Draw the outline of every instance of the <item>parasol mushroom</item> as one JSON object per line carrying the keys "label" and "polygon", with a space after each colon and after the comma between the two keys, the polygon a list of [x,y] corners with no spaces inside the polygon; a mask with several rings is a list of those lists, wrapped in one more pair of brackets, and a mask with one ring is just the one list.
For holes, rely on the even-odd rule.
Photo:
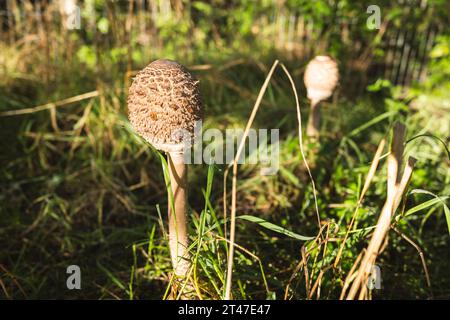
{"label": "parasol mushroom", "polygon": [[171,190],[173,194],[173,202],[171,202],[171,194],[168,190],[169,242],[172,263],[176,277],[185,276],[191,264],[188,250],[187,213],[187,170],[184,158],[185,147],[189,146],[194,136],[196,122],[201,120],[203,111],[200,96],[198,82],[189,72],[186,68],[174,61],[160,59],[151,63],[137,74],[129,90],[128,105],[128,116],[131,124],[136,132],[157,149],[167,153]]}
{"label": "parasol mushroom", "polygon": [[307,91],[308,98],[311,102],[311,111],[307,127],[307,136],[315,138],[319,137],[320,113],[319,106],[321,101],[328,99],[332,94],[338,83],[339,79],[339,73],[337,64],[335,60],[328,56],[317,56],[309,62],[306,68],[304,76],[304,81]]}

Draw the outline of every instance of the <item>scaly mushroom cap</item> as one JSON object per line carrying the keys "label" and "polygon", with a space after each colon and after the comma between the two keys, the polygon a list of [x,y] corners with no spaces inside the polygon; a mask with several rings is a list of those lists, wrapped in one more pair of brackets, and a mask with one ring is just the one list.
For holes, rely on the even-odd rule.
{"label": "scaly mushroom cap", "polygon": [[328,56],[317,56],[309,62],[306,68],[304,76],[304,82],[307,89],[307,94],[309,99],[314,102],[325,100],[331,96],[339,80],[339,75],[338,66],[335,60]]}
{"label": "scaly mushroom cap", "polygon": [[135,131],[156,148],[165,152],[182,151],[185,144],[191,142],[194,135],[195,122],[202,118],[203,109],[199,91],[199,81],[194,78],[185,67],[174,61],[160,59],[151,63],[137,74],[129,90],[128,103],[128,118]]}

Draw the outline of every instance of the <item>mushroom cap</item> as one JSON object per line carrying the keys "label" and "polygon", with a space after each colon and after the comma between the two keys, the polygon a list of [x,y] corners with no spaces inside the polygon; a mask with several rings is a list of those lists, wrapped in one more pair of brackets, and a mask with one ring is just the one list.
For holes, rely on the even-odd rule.
{"label": "mushroom cap", "polygon": [[339,72],[337,62],[329,56],[317,56],[309,62],[306,68],[304,76],[304,82],[307,89],[307,94],[309,99],[316,102],[327,99],[331,96],[339,81]]}
{"label": "mushroom cap", "polygon": [[181,152],[186,145],[190,145],[194,136],[196,122],[202,119],[203,111],[199,88],[199,81],[194,78],[185,67],[174,61],[161,59],[152,62],[137,74],[129,88],[128,105],[128,117],[134,130],[157,149],[167,152]]}

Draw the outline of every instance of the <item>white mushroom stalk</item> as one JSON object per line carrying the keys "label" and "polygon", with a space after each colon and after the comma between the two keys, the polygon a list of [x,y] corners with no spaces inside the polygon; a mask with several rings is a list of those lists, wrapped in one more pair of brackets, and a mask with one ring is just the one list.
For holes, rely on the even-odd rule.
{"label": "white mushroom stalk", "polygon": [[169,243],[172,262],[175,274],[179,277],[184,277],[188,271],[191,264],[188,250],[187,209],[187,167],[184,160],[184,148],[189,145],[194,137],[195,125],[202,117],[202,105],[200,97],[198,81],[181,65],[176,62],[168,60],[156,60],[137,74],[129,90],[128,105],[128,117],[135,131],[156,148],[167,153],[170,182],[170,189],[168,193]]}
{"label": "white mushroom stalk", "polygon": [[320,129],[320,102],[326,100],[331,96],[339,81],[339,75],[338,66],[335,60],[328,56],[317,56],[309,62],[306,68],[304,76],[304,81],[307,92],[307,96],[311,103],[311,112],[308,121],[306,133],[308,137],[318,138]]}

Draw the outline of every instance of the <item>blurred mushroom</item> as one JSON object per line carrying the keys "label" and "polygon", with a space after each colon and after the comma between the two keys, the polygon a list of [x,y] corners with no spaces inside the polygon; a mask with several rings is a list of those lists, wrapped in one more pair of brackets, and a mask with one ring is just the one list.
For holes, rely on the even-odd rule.
{"label": "blurred mushroom", "polygon": [[184,159],[184,153],[185,147],[190,145],[194,136],[195,123],[202,118],[202,105],[200,97],[198,82],[185,67],[173,61],[160,59],[153,62],[137,74],[129,90],[128,105],[128,117],[135,131],[156,148],[167,153],[171,188],[173,195],[173,209],[171,205],[171,193],[168,194],[169,243],[173,267],[177,276],[185,276],[191,264],[188,249],[187,214],[187,169]]}
{"label": "blurred mushroom", "polygon": [[309,118],[306,132],[307,136],[316,138],[319,136],[320,116],[320,109],[319,111],[320,102],[326,100],[331,96],[339,81],[339,73],[337,64],[335,60],[328,56],[317,56],[309,62],[306,68],[304,76],[304,81],[307,91],[308,98],[311,102],[311,112]]}

